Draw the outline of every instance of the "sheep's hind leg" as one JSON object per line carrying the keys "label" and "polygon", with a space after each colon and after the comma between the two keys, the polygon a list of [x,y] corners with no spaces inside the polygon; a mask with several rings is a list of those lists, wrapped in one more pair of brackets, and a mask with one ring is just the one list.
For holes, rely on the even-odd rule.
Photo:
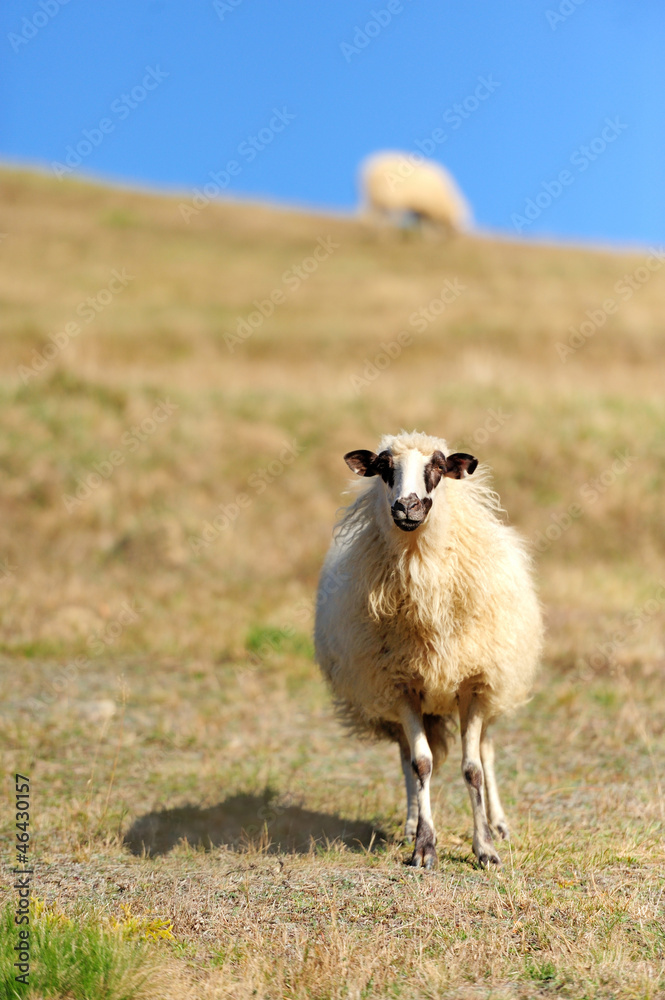
{"label": "sheep's hind leg", "polygon": [[408,743],[400,741],[400,755],[406,790],[407,808],[407,817],[405,827],[405,838],[411,841],[416,837],[419,813],[418,800],[418,780],[411,764],[411,752]]}
{"label": "sheep's hind leg", "polygon": [[503,839],[509,839],[509,829],[499,795],[494,766],[494,747],[492,738],[485,728],[481,736],[480,749],[486,791],[488,820],[491,826]]}
{"label": "sheep's hind leg", "polygon": [[480,748],[483,725],[483,713],[481,704],[477,697],[465,698],[460,697],[460,726],[462,738],[462,773],[467,785],[472,809],[474,830],[473,835],[473,850],[479,863],[484,866],[489,864],[500,865],[500,859],[493,845],[493,838],[487,821],[484,798],[484,780]]}
{"label": "sheep's hind leg", "polygon": [[409,864],[415,867],[433,868],[436,862],[435,836],[430,803],[430,780],[433,764],[433,756],[426,737],[422,715],[410,699],[400,707],[400,718],[410,751],[410,764],[415,778],[418,812],[414,851]]}

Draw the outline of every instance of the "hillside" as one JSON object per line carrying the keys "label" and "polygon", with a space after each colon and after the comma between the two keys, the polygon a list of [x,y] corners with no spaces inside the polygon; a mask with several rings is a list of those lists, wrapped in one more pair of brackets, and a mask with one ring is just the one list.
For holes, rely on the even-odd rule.
{"label": "hillside", "polygon": [[[157,654],[188,651],[208,655],[242,647],[245,630],[258,617],[281,615],[295,598],[310,595],[346,474],[340,455],[351,446],[371,446],[384,430],[421,427],[474,450],[495,469],[496,482],[512,521],[534,539],[575,502],[583,511],[540,559],[543,596],[555,619],[551,651],[572,658],[583,655],[576,624],[584,613],[588,645],[646,593],[662,567],[663,538],[659,523],[664,444],[662,376],[665,344],[662,315],[665,270],[659,269],[624,302],[614,288],[645,265],[641,258],[468,238],[448,245],[399,238],[376,240],[355,222],[238,204],[208,205],[187,223],[180,218],[179,199],[158,198],[6,172],[2,177],[2,359],[5,428],[2,461],[8,493],[0,546],[3,559],[17,567],[11,619],[4,619],[4,643],[60,642],[61,609],[79,605],[94,615],[139,586],[147,606],[135,642]],[[122,442],[124,434],[165,396],[177,407],[145,446],[129,453],[114,475],[68,512],[63,498]],[[291,443],[298,456],[271,490],[249,485],[253,505],[224,533],[224,544],[212,544],[194,558],[187,540],[246,488],[252,472],[271,462]],[[620,307],[563,362],[557,349],[611,296]],[[631,465],[606,489],[582,492],[627,450]],[[51,360],[37,356],[72,321],[81,328]],[[239,586],[246,592],[241,615],[218,627],[225,600],[236,601]],[[283,298],[266,319],[255,308],[277,291]],[[310,275],[300,266],[318,248],[324,257]],[[382,344],[401,351],[385,370]],[[114,270],[130,276],[109,295]],[[396,343],[401,330],[412,340],[405,348]]]}
{"label": "hillside", "polygon": [[[458,927],[437,996],[465,996],[475,970],[495,996],[532,996],[556,982],[563,996],[609,996],[614,983],[628,983],[621,997],[658,996],[664,943],[650,923],[648,879],[658,886],[656,825],[664,807],[651,762],[663,741],[662,691],[665,585],[662,504],[665,463],[665,248],[622,254],[469,236],[446,243],[412,234],[373,232],[356,220],[234,202],[194,206],[191,197],[156,196],[5,170],[0,175],[1,432],[0,607],[5,771],[29,767],[50,784],[40,805],[41,895],[75,905],[46,872],[81,860],[90,906],[118,907],[120,896],[96,900],[93,875],[125,867],[139,911],[150,879],[162,880],[152,906],[172,919],[184,952],[169,959],[204,996],[337,996],[338,981],[370,998],[407,982],[405,997],[425,996],[425,966],[444,962],[436,920]],[[468,819],[460,785],[442,788],[437,802],[445,860],[430,884],[408,877],[408,902],[393,900],[400,856],[401,789],[396,757],[350,742],[336,726],[311,656],[311,611],[316,579],[348,475],[341,455],[403,427],[436,433],[490,465],[508,517],[530,540],[549,629],[544,669],[535,703],[505,725],[507,797],[517,832],[511,888],[469,868]],[[199,814],[189,841],[218,844],[210,855],[180,847],[153,862],[131,857],[121,839],[144,814],[194,803],[207,810],[226,798],[251,794],[258,817],[266,786],[310,815],[344,818],[389,838],[378,856],[331,847],[317,856],[288,854],[288,836],[268,832],[299,887],[316,874],[308,921],[294,913],[266,931],[262,906],[288,904],[266,853],[237,854],[264,820],[242,821],[235,844],[222,832],[215,841]],[[374,967],[366,914],[341,921],[331,938],[329,891],[341,909],[347,875],[356,907],[366,879],[378,879],[386,977]],[[237,922],[219,865],[257,866],[262,880],[250,923]],[[622,879],[645,913],[642,932],[604,923],[620,859]],[[479,914],[497,906],[490,930],[449,908],[446,885],[469,883]],[[198,871],[208,901],[173,902],[168,881],[182,864]],[[290,919],[303,982],[287,985],[275,942]],[[390,934],[401,934],[404,906],[422,950],[403,967]],[[588,869],[601,887],[578,899],[555,903],[551,887],[576,885]],[[228,995],[206,979],[212,948],[230,983]],[[313,967],[306,930],[319,922],[327,944]],[[298,815],[306,838],[339,829]],[[596,844],[576,842],[576,828],[601,825]],[[542,908],[519,923],[517,909],[531,898]],[[572,788],[600,787],[595,806]],[[484,931],[491,936],[493,959],[479,947]],[[566,938],[566,919],[580,930]]]}

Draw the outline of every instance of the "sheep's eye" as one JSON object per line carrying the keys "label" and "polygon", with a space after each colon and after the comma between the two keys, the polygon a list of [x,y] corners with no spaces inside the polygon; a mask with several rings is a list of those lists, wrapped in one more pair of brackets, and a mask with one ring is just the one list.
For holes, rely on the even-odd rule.
{"label": "sheep's eye", "polygon": [[446,471],[446,461],[445,456],[439,451],[435,451],[430,460],[425,467],[424,472],[425,489],[429,493],[437,486]]}
{"label": "sheep's eye", "polygon": [[392,456],[389,452],[385,451],[380,453],[377,457],[375,465],[378,473],[389,487],[392,487],[394,483],[394,465]]}

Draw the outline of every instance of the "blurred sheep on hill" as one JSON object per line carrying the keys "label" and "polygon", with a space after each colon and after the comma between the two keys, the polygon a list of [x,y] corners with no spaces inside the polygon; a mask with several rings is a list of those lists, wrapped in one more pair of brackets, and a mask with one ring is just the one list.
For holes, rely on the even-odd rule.
{"label": "blurred sheep on hill", "polygon": [[441,165],[416,153],[380,152],[369,156],[362,164],[360,170],[360,181],[362,205],[365,214],[371,218],[393,219],[398,222],[411,217],[419,222],[430,223],[444,230],[447,235],[453,235],[467,230],[471,223],[471,212],[469,206],[453,178]]}

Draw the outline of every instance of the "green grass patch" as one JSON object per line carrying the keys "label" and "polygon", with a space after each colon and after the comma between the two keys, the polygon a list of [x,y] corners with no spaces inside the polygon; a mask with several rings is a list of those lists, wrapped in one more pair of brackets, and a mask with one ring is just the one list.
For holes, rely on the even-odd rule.
{"label": "green grass patch", "polygon": [[544,984],[553,982],[556,978],[557,974],[555,966],[551,961],[537,962],[528,957],[525,964],[527,975],[531,979]]}
{"label": "green grass patch", "polygon": [[14,922],[14,907],[7,904],[0,920],[0,1000],[14,1000],[18,998],[55,998],[66,997],[72,1000],[138,1000],[154,995],[150,985],[154,964],[148,942],[164,936],[165,925],[159,921],[155,922],[154,934],[132,932],[141,922],[135,918],[118,921],[106,927],[82,919],[71,919],[58,909],[45,907],[39,902],[32,905],[29,937],[30,967],[28,986],[16,981],[16,946],[19,941],[18,928]]}
{"label": "green grass patch", "polygon": [[254,625],[249,628],[245,642],[246,650],[261,660],[267,659],[273,653],[286,653],[313,658],[313,647],[310,638],[305,634],[297,631],[291,626],[286,626],[282,628]]}

